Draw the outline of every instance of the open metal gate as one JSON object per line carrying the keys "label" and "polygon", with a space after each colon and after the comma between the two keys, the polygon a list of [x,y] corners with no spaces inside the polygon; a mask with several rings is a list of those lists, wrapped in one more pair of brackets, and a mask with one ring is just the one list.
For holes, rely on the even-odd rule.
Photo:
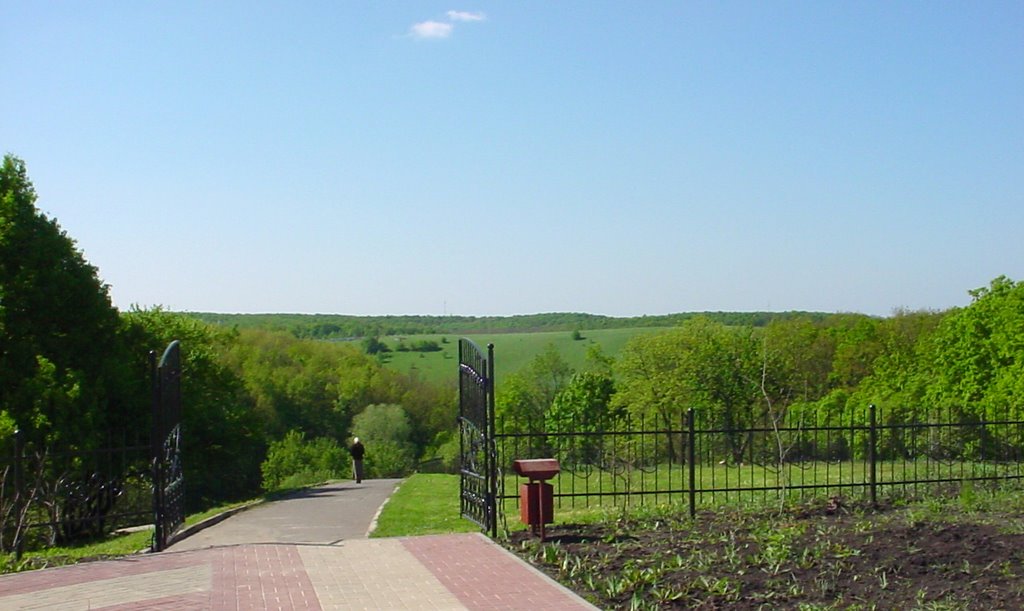
{"label": "open metal gate", "polygon": [[473,342],[467,339],[459,339],[459,386],[460,476],[461,515],[477,523],[493,537],[497,537],[496,500],[496,457],[494,441],[494,377],[493,344],[488,345],[486,354]]}
{"label": "open metal gate", "polygon": [[166,548],[175,532],[183,525],[185,516],[184,497],[184,480],[181,458],[181,370],[180,343],[176,339],[168,347],[157,365],[155,352],[150,353],[153,394],[153,463],[155,528],[153,546],[154,551],[161,551]]}

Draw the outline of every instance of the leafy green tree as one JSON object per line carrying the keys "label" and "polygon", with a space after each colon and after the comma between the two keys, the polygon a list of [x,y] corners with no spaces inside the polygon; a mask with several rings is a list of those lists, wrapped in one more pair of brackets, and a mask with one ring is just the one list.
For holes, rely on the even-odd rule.
{"label": "leafy green tree", "polygon": [[[763,415],[757,412],[758,405],[763,408],[765,359],[762,345],[751,328],[730,328],[702,317],[688,319],[680,328],[663,333],[637,336],[627,343],[617,362],[619,390],[613,401],[613,406],[626,408],[634,418],[655,419],[654,425],[670,428],[681,422],[684,411],[691,407],[698,409],[706,420],[723,430],[723,449],[737,462],[741,461],[752,440],[751,436],[742,433]],[[682,458],[682,450],[670,436],[666,436],[670,456]]]}
{"label": "leafy green tree", "polygon": [[505,377],[502,382],[495,398],[496,426],[500,431],[509,433],[518,432],[525,432],[537,434],[542,433],[544,429],[544,415],[546,410],[541,399],[537,394],[534,388],[523,373],[515,373]]}
{"label": "leafy green tree", "polygon": [[827,394],[832,387],[831,376],[836,346],[834,336],[821,324],[809,319],[788,319],[770,322],[760,335],[763,342],[762,364],[772,369],[763,373],[771,377],[776,394],[773,398],[781,408],[795,401],[815,401]]}
{"label": "leafy green tree", "polygon": [[365,338],[362,343],[364,352],[371,355],[387,353],[391,351],[385,342],[383,342],[376,336],[375,336]]}
{"label": "leafy green tree", "polygon": [[554,344],[548,344],[543,351],[534,357],[527,366],[525,372],[528,381],[535,391],[544,411],[551,405],[557,395],[566,385],[574,372],[570,365],[566,362]]}
{"label": "leafy green tree", "polygon": [[873,373],[874,361],[884,352],[884,345],[879,332],[879,320],[859,315],[847,315],[833,321],[830,330],[834,337],[835,347],[831,376],[832,386],[850,390],[854,389],[865,378]]}
{"label": "leafy green tree", "polygon": [[415,457],[415,448],[411,441],[412,428],[408,416],[402,406],[393,404],[377,404],[369,406],[353,419],[351,435],[360,439],[366,448],[365,461],[368,477],[393,477],[406,475],[414,465]]}
{"label": "leafy green tree", "polygon": [[208,325],[186,316],[156,308],[148,310],[134,310],[123,316],[134,345],[140,347],[133,352],[142,353],[141,347],[146,346],[160,353],[172,340],[180,340],[182,353],[183,465],[185,471],[187,503],[193,509],[206,506],[216,501],[241,498],[259,490],[261,477],[259,467],[266,448],[266,424],[246,393],[243,380],[225,364],[222,356],[237,339],[235,333]]}
{"label": "leafy green tree", "polygon": [[417,352],[435,352],[443,350],[437,341],[424,339],[413,341],[410,347],[411,350]]}
{"label": "leafy green tree", "polygon": [[[625,416],[625,410],[611,408],[611,400],[614,393],[614,383],[611,377],[594,372],[586,371],[574,374],[567,385],[556,397],[546,415],[546,428],[547,432],[570,433],[598,433],[610,430]],[[598,454],[602,441],[594,436],[554,437],[551,443],[561,459],[567,463],[584,462],[594,462],[599,459]]]}
{"label": "leafy green tree", "polygon": [[108,289],[57,222],[44,216],[35,206],[37,196],[23,161],[7,154],[0,167],[0,407],[25,433],[30,442],[85,448],[101,444],[108,433],[122,433],[127,413],[133,406],[125,404],[122,393],[127,373],[124,369],[124,346],[120,343],[118,314],[111,304]]}
{"label": "leafy green tree", "polygon": [[684,380],[683,373],[688,366],[686,360],[688,355],[679,329],[660,333],[636,335],[625,345],[616,362],[615,368],[618,390],[612,404],[627,410],[634,419],[655,420],[659,426],[669,427],[674,422],[678,422],[681,413],[694,405],[696,400],[693,389]]}
{"label": "leafy green tree", "polygon": [[544,436],[547,414],[555,399],[568,383],[573,371],[553,345],[549,344],[544,351],[538,354],[521,370],[504,378],[499,386],[495,400],[496,426],[501,431],[511,433],[529,433],[533,434],[514,449],[517,458],[539,457],[550,454],[550,449]]}
{"label": "leafy green tree", "polygon": [[928,394],[928,400],[982,410],[978,415],[993,419],[1007,417],[1009,408],[1024,409],[1024,282],[1015,282],[1001,275],[992,281],[989,286],[970,291],[973,301],[968,307],[950,313],[937,328],[929,348],[935,382]]}
{"label": "leafy green tree", "polygon": [[615,358],[604,353],[602,346],[596,342],[587,347],[585,355],[586,369],[590,371],[612,378],[614,373]]}
{"label": "leafy green tree", "polygon": [[457,388],[428,383],[414,371],[406,374],[400,374],[395,380],[402,391],[396,402],[404,407],[409,417],[412,428],[411,439],[417,448],[425,448],[433,442],[439,433],[454,431],[458,407]]}

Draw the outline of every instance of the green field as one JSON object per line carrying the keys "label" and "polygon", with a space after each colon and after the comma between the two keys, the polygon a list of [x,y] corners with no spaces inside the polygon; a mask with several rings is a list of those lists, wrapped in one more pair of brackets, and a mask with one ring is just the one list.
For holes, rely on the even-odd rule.
{"label": "green field", "polygon": [[[460,337],[467,337],[485,350],[488,343],[493,343],[495,347],[495,376],[499,384],[503,376],[517,372],[551,344],[574,370],[579,370],[585,367],[587,349],[593,344],[600,345],[605,355],[616,356],[629,339],[639,334],[664,331],[664,328],[622,328],[581,331],[582,339],[574,340],[570,331],[522,333],[508,333],[460,336],[451,334],[392,336],[380,338],[393,352],[386,354],[386,365],[394,370],[404,372],[414,372],[427,381],[455,386],[457,382],[458,360],[458,341]],[[398,352],[397,347],[403,342],[408,345],[421,340],[435,341],[443,348],[440,352]]]}

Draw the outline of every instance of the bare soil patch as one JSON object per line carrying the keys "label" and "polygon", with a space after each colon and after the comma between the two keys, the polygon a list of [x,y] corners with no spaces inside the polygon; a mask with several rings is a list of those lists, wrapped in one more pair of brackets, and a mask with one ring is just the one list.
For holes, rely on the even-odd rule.
{"label": "bare soil patch", "polygon": [[667,516],[619,520],[610,524],[579,524],[549,527],[543,544],[526,532],[513,533],[507,544],[514,551],[601,608],[612,609],[1024,609],[1024,513],[1018,510],[967,511],[955,504],[947,506],[883,508],[879,510],[848,506],[839,498],[786,511],[757,513],[736,511],[700,515],[695,519]]}

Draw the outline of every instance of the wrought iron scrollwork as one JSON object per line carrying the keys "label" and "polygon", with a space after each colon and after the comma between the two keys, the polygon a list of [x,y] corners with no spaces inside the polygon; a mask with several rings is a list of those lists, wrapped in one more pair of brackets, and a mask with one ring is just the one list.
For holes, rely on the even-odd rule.
{"label": "wrought iron scrollwork", "polygon": [[124,486],[120,478],[108,478],[96,472],[84,479],[76,480],[61,478],[57,485],[57,498],[61,498],[57,524],[58,530],[58,540],[63,543],[90,537],[98,537],[106,533],[107,517],[113,510],[116,503],[124,492]]}
{"label": "wrought iron scrollwork", "polygon": [[459,369],[459,402],[460,410],[458,419],[460,434],[460,502],[462,515],[496,536],[496,454],[493,436],[493,346],[489,346],[487,357],[472,341],[461,339],[459,345],[460,362]]}

